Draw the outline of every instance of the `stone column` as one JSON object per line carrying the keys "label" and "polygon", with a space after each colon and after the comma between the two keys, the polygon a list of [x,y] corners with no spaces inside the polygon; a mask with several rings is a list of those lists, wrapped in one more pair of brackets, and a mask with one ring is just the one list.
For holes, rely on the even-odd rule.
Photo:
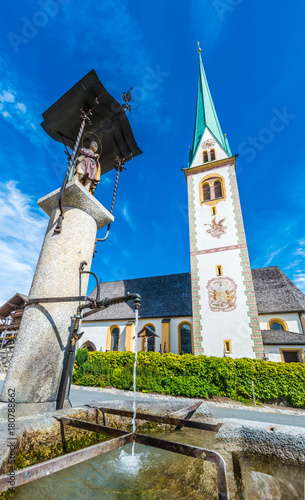
{"label": "stone column", "polygon": [[[8,401],[8,389],[15,389],[15,396],[17,404],[17,412],[18,416],[56,410],[58,404],[60,387],[63,375],[63,367],[66,361],[72,324],[71,317],[76,313],[79,302],[52,302],[26,306],[23,316],[13,354],[0,398],[2,402]],[[59,189],[40,199],[37,204],[51,217],[47,230],[29,294],[29,298],[64,297],[86,295],[89,275],[79,275],[80,262],[85,261],[89,264],[84,269],[90,271],[96,234],[97,230],[113,221],[113,216],[75,179],[66,186],[63,203],[65,212],[61,234],[54,232],[59,213],[58,205]],[[70,406],[68,398],[70,382],[66,394],[65,407]]]}

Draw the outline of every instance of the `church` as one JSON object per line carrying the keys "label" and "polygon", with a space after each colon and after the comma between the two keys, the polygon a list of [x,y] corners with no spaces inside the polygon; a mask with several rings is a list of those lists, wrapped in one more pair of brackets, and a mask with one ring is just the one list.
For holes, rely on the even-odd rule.
{"label": "church", "polygon": [[[203,354],[209,356],[221,356],[259,358],[272,361],[293,362],[304,362],[305,332],[305,296],[277,266],[251,270],[248,253],[235,171],[236,157],[232,155],[227,137],[222,133],[207,81],[199,48],[199,72],[196,116],[193,143],[189,153],[188,168],[184,169],[187,187],[189,224],[191,272],[178,274],[125,280],[100,284],[101,297],[113,297],[132,292],[141,294],[142,304],[139,313],[139,330],[147,326],[150,336],[147,341],[138,339],[138,349],[162,352]],[[91,315],[81,326],[84,333],[79,346],[101,351],[118,350],[134,350],[135,318],[132,302],[116,305]],[[96,288],[91,295],[96,295]]]}
{"label": "church", "polygon": [[[184,169],[187,186],[191,272],[111,282],[100,283],[100,298],[110,298],[125,295],[129,292],[140,294],[142,303],[139,313],[138,331],[145,331],[149,338],[137,338],[137,349],[166,353],[190,353],[197,355],[257,358],[281,362],[305,362],[304,352],[305,342],[305,296],[277,266],[251,270],[235,171],[236,156],[232,156],[228,140],[222,132],[206,78],[199,47],[199,75],[196,114],[193,143],[189,153],[188,167]],[[78,347],[86,347],[92,351],[134,351],[135,333],[135,314],[133,302],[115,305],[90,315],[82,323],[83,336],[78,343]],[[10,301],[0,308],[0,319],[4,320],[11,313],[16,315],[26,298],[17,293]],[[96,287],[89,296],[96,297],[97,291]],[[14,330],[14,321],[9,330]]]}

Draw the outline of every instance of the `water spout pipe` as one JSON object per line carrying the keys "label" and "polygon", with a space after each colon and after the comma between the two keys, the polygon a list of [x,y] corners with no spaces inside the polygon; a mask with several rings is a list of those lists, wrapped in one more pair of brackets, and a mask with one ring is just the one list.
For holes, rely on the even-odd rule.
{"label": "water spout pipe", "polygon": [[134,306],[137,311],[140,307],[141,303],[141,298],[139,294],[135,293],[128,293],[124,296],[122,296],[111,298],[105,298],[100,300],[96,300],[96,301],[89,304],[83,304],[79,306],[78,311],[89,308],[94,310],[89,311],[83,315],[84,318],[93,314],[98,311],[109,307],[109,306],[121,303],[126,303],[130,301],[134,301]]}

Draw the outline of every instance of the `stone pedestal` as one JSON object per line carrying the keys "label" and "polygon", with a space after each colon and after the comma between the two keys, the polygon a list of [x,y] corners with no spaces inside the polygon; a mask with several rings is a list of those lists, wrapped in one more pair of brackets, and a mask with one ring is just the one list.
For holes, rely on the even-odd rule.
{"label": "stone pedestal", "polygon": [[[68,353],[69,336],[72,330],[71,317],[76,313],[79,302],[49,303],[30,305],[25,308],[13,354],[0,398],[1,402],[8,402],[8,389],[15,389],[15,393],[18,415],[24,415],[56,410],[58,405],[60,387],[63,376],[63,369]],[[59,214],[58,205],[59,189],[38,200],[38,204],[50,217],[49,223],[28,298],[64,297],[86,295],[89,275],[79,273],[80,262],[85,261],[89,264],[84,269],[90,271],[96,234],[97,230],[113,221],[113,217],[78,181],[74,180],[68,184],[64,194],[64,220],[61,234],[54,232]],[[70,387],[70,380],[66,394],[65,407],[69,406],[68,396]]]}

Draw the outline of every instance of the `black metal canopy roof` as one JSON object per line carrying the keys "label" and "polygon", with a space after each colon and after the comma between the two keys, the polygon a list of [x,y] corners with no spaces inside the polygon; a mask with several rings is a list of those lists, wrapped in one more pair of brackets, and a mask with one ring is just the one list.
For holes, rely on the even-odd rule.
{"label": "black metal canopy roof", "polygon": [[91,125],[86,125],[84,133],[91,132],[96,134],[99,138],[102,144],[102,154],[100,159],[101,165],[101,175],[115,167],[114,154],[123,158],[127,161],[142,153],[134,138],[129,121],[122,107],[107,91],[100,81],[95,71],[92,70],[70,89],[42,114],[44,120],[41,125],[48,135],[58,142],[65,143],[72,149],[73,149],[80,127],[80,119],[81,109],[87,111],[92,108]]}

